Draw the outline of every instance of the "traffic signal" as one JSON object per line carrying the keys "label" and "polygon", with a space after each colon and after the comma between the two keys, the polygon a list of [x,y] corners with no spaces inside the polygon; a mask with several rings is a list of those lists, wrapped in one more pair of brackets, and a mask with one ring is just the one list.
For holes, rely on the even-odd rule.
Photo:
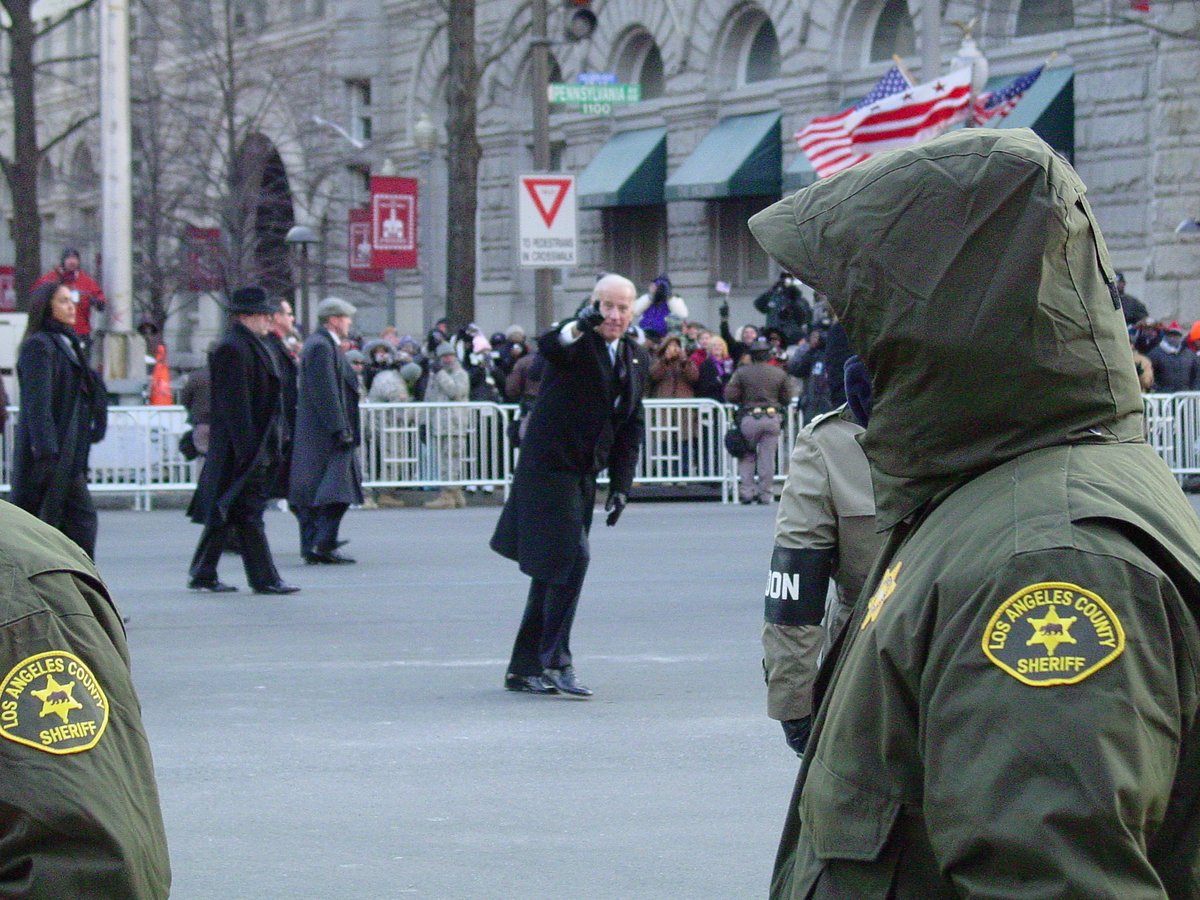
{"label": "traffic signal", "polygon": [[590,39],[597,25],[597,17],[592,8],[592,0],[563,0],[566,8],[566,18],[565,35],[567,40],[572,42]]}

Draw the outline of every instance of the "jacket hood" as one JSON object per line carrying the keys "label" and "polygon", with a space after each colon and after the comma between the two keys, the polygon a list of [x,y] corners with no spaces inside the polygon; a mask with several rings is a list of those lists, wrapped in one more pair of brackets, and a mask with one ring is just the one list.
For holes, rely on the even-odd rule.
{"label": "jacket hood", "polygon": [[1108,252],[1085,195],[1085,186],[1070,165],[1029,130],[965,129],[912,148],[884,153],[783,199],[750,219],[750,230],[769,254],[808,284],[825,294],[872,375],[874,402],[869,427],[861,439],[872,465],[880,527],[890,527],[945,491],[1002,462],[1043,447],[1068,443],[1142,440],[1142,405]]}

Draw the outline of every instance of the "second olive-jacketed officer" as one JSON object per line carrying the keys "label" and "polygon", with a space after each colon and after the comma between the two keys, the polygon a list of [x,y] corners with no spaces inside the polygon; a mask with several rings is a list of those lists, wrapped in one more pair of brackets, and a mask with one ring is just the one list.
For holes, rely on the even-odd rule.
{"label": "second olive-jacketed officer", "polygon": [[878,524],[888,536],[853,614],[817,679],[818,709],[777,860],[772,894],[788,898],[1197,898],[1200,889],[1200,522],[1165,464],[1143,438],[1143,407],[1108,253],[1076,172],[1030,130],[978,128],[882,154],[814,184],[750,219],[751,232],[787,269],[826,294],[871,373],[875,402],[862,444],[872,466]]}
{"label": "second olive-jacketed officer", "polygon": [[[856,439],[865,431],[871,408],[870,380],[860,360],[853,356],[845,367],[848,404],[815,419],[799,433],[793,449],[776,520],[775,542],[766,589],[762,636],[769,716],[781,722],[789,747],[802,756],[811,728],[813,686],[819,658],[844,626],[883,541],[876,532],[874,499],[869,464]],[[836,601],[827,605],[827,592],[831,576],[836,588]]]}

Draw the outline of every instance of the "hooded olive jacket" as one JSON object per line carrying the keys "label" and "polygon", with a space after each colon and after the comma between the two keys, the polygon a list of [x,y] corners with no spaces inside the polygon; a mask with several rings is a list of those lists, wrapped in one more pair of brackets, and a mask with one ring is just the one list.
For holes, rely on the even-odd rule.
{"label": "hooded olive jacket", "polygon": [[872,465],[878,521],[889,537],[837,649],[817,680],[819,709],[781,844],[771,891],[776,897],[1190,898],[1200,896],[1200,629],[1200,526],[1166,467],[1143,441],[1140,398],[1106,248],[1074,170],[1028,130],[967,129],[915,148],[883,154],[781,201],[750,220],[754,236],[789,270],[827,295],[873,375],[874,407],[862,442]]}

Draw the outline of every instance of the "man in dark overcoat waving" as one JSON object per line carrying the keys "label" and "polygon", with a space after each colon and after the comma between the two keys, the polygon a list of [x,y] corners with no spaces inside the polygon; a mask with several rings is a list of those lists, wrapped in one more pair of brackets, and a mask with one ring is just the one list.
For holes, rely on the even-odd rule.
{"label": "man in dark overcoat waving", "polygon": [[235,292],[228,307],[234,322],[210,355],[212,419],[209,451],[187,514],[205,527],[191,564],[189,589],[221,593],[237,590],[217,578],[217,565],[228,534],[232,531],[238,538],[248,582],[256,594],[290,594],[300,589],[282,582],[273,562],[262,519],[281,451],[281,380],[264,339],[276,308],[260,287],[245,287]]}
{"label": "man in dark overcoat waving", "polygon": [[576,679],[569,646],[570,631],[590,556],[588,538],[595,499],[597,473],[608,468],[607,525],[615,525],[626,503],[644,433],[642,401],[649,364],[648,355],[628,334],[636,291],[632,282],[620,275],[606,275],[595,284],[591,304],[580,316],[555,327],[539,338],[539,352],[547,364],[537,401],[530,414],[511,491],[489,546],[517,563],[532,580],[524,613],[504,683],[512,691],[585,697],[592,693]]}
{"label": "man in dark overcoat waving", "polygon": [[342,517],[350,505],[363,503],[361,468],[357,448],[361,441],[358,407],[359,398],[357,377],[339,346],[347,338],[356,308],[339,298],[325,298],[317,308],[319,326],[305,342],[300,360],[300,382],[288,500],[299,520],[302,554],[309,564],[342,564],[355,562],[338,551],[338,531]]}

